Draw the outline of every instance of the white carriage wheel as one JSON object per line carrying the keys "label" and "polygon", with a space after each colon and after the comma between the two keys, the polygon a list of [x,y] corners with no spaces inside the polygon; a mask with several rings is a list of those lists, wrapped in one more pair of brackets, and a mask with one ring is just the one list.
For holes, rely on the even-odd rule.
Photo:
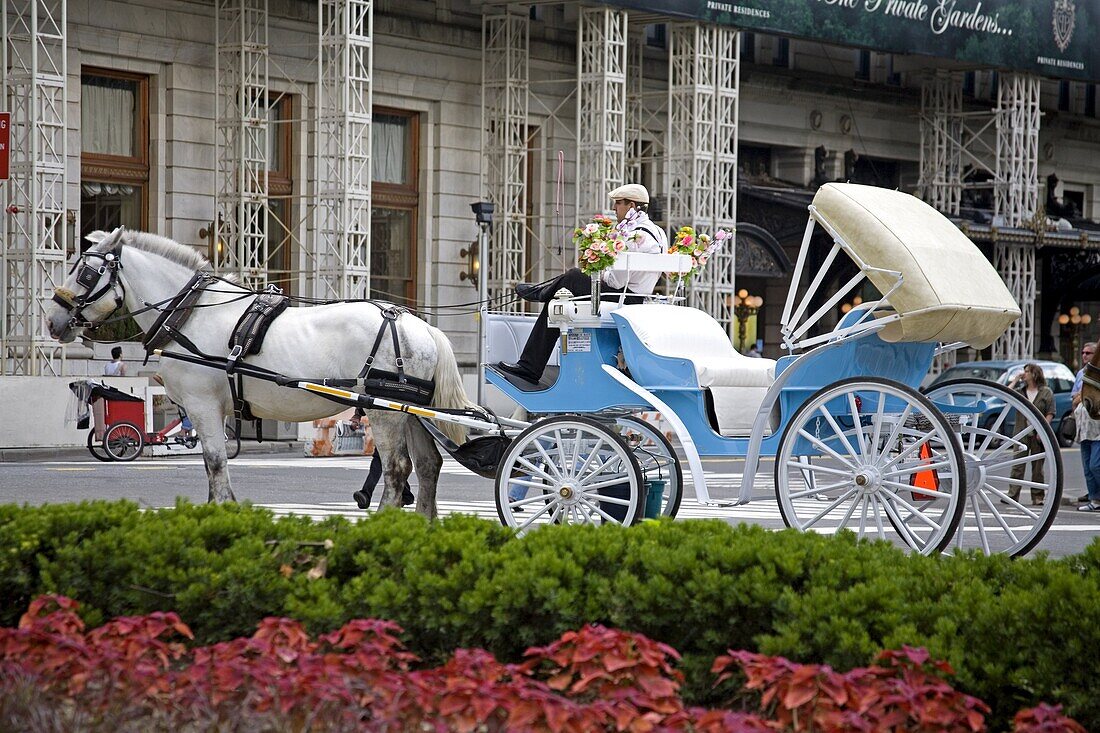
{"label": "white carriage wheel", "polygon": [[[613,429],[591,418],[578,416],[554,416],[534,423],[513,440],[499,465],[495,485],[495,498],[499,517],[504,525],[517,528],[521,533],[543,524],[613,524],[632,525],[642,514],[644,478],[635,455]],[[516,495],[515,499],[508,496],[510,488]]]}
{"label": "white carriage wheel", "polygon": [[901,383],[879,378],[861,377],[838,381],[819,390],[797,410],[783,434],[775,465],[775,492],[785,524],[800,530],[830,533],[845,527],[863,537],[901,542],[922,555],[936,554],[950,543],[964,509],[966,478],[962,452],[949,422],[928,398]]}
{"label": "white carriage wheel", "polygon": [[622,438],[633,451],[641,469],[645,481],[660,479],[666,482],[662,498],[661,516],[674,518],[679,510],[683,496],[683,475],[682,468],[673,446],[666,436],[643,419],[635,416],[624,416],[616,419],[616,425]]}
{"label": "white carriage wheel", "polygon": [[[1064,475],[1061,452],[1051,426],[1037,408],[1017,392],[995,382],[984,380],[954,380],[938,385],[926,395],[939,404],[976,407],[976,412],[961,414],[960,440],[968,477],[966,508],[953,544],[956,549],[978,549],[986,554],[1001,553],[1016,556],[1026,554],[1039,543],[1053,522],[1061,500]],[[1039,452],[1031,453],[1024,441],[1033,436],[1038,438]],[[1034,492],[1042,492],[1041,505],[1033,506],[1026,498]],[[1022,479],[1014,479],[1011,474],[1016,466],[1023,467]],[[1035,481],[1035,466],[1041,467],[1043,481]],[[1022,416],[1024,424],[1016,431],[1016,415]],[[1014,485],[1019,492],[1018,500],[1009,496]]]}

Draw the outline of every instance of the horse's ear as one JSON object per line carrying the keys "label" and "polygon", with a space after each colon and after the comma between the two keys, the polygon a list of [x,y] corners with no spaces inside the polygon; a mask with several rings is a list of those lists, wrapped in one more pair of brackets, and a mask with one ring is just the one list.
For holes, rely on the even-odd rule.
{"label": "horse's ear", "polygon": [[108,233],[101,230],[97,230],[92,232],[84,237],[93,244],[97,244],[110,235]]}
{"label": "horse's ear", "polygon": [[122,244],[122,238],[126,231],[125,227],[121,226],[110,233],[110,234],[105,240],[106,243],[101,252],[117,252],[120,248]]}

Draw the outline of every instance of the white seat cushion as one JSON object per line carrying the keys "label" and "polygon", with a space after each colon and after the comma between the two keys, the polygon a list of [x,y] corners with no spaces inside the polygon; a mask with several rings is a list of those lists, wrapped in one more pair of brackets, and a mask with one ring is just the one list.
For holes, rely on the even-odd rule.
{"label": "white seat cushion", "polygon": [[693,364],[700,387],[769,387],[774,380],[775,360],[747,357],[738,353],[720,324],[703,311],[693,308],[661,304],[626,305],[615,312],[626,321],[642,343],[653,353],[664,356],[689,359]]}

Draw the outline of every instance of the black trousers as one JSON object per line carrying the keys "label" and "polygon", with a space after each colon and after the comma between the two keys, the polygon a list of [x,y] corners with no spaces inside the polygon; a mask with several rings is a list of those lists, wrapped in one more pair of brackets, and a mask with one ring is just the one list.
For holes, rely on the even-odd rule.
{"label": "black trousers", "polygon": [[[542,286],[539,300],[544,304],[519,358],[518,366],[526,371],[536,379],[540,378],[560,336],[560,329],[548,327],[548,305],[557,290],[565,288],[577,296],[591,295],[591,276],[585,274],[578,268],[572,268]],[[601,290],[601,300],[617,300],[617,297],[603,297],[603,294],[622,294],[623,290],[602,285]],[[637,296],[625,298],[627,303],[639,303],[643,298]]]}
{"label": "black trousers", "polygon": [[[375,448],[367,476],[362,487],[361,492],[365,495],[368,505],[372,498],[375,489],[382,475],[382,462],[379,450]],[[403,503],[412,503],[414,500],[409,483],[406,479],[403,489],[402,494]]]}

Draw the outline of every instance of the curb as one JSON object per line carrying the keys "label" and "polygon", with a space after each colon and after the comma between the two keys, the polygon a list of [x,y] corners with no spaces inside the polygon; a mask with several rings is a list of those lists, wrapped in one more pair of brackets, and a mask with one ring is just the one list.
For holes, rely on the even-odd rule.
{"label": "curb", "polygon": [[[85,448],[70,447],[6,448],[0,450],[0,463],[18,463],[62,460],[69,461],[96,461]],[[246,440],[242,442],[240,455],[256,455],[290,453],[303,454],[304,445],[298,441],[282,441],[266,440],[262,443]],[[192,453],[185,456],[192,457],[198,454]],[[153,456],[145,455],[145,459]]]}

